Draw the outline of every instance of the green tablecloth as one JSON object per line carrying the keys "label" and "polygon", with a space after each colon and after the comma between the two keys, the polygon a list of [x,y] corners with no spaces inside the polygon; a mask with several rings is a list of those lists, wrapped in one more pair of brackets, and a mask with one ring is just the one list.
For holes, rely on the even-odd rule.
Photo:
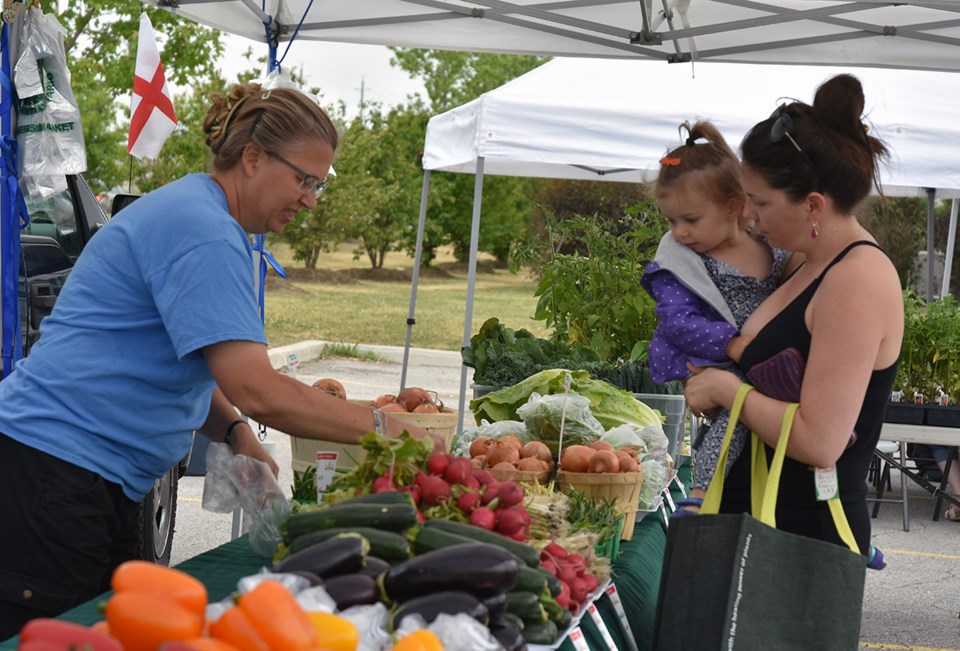
{"label": "green tablecloth", "polygon": [[[666,534],[664,521],[659,513],[652,513],[636,524],[632,540],[620,542],[620,557],[612,564],[613,582],[618,591],[639,651],[650,649]],[[250,548],[247,537],[243,536],[185,561],[175,567],[200,579],[207,588],[210,602],[219,601],[235,591],[238,578],[255,573],[270,560],[257,555]],[[605,597],[596,602],[599,613],[618,649],[629,649],[615,611],[609,599]],[[62,619],[88,625],[102,619],[99,606],[110,594],[106,593],[61,615]],[[596,651],[607,649],[600,632],[589,616],[583,616],[581,627],[590,649]],[[0,642],[0,651],[16,650],[16,637],[6,642]],[[679,470],[680,479],[689,485],[690,469],[685,466]],[[558,648],[562,651],[574,651],[574,645],[566,639]],[[679,489],[675,484],[671,491],[675,500],[679,498]]]}

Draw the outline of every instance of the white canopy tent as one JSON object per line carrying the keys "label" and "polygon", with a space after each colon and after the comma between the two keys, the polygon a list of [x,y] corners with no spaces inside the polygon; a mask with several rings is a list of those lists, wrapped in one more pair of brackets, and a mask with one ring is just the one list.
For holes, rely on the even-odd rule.
{"label": "white canopy tent", "polygon": [[[420,228],[424,224],[429,176],[433,170],[476,174],[464,341],[466,346],[472,333],[473,292],[484,174],[633,182],[653,181],[659,169],[659,158],[680,142],[679,123],[707,118],[718,126],[735,149],[749,128],[772,112],[780,102],[794,98],[810,102],[818,85],[835,74],[847,71],[861,78],[867,100],[865,115],[873,133],[886,141],[893,155],[882,175],[884,192],[890,195],[960,197],[960,131],[953,116],[960,101],[960,76],[946,73],[877,69],[783,66],[749,66],[719,63],[671,66],[645,61],[585,59],[556,59],[470,102],[429,120],[423,156],[425,176]],[[417,275],[414,271],[407,339],[409,348],[416,297]],[[465,407],[466,369],[462,373],[460,412]]]}
{"label": "white canopy tent", "polygon": [[282,42],[297,39],[392,45],[406,47],[584,57],[655,59],[664,62],[707,60],[747,63],[773,63],[894,67],[935,70],[960,70],[960,7],[953,0],[858,0],[322,0],[147,0],[196,21],[275,46]]}

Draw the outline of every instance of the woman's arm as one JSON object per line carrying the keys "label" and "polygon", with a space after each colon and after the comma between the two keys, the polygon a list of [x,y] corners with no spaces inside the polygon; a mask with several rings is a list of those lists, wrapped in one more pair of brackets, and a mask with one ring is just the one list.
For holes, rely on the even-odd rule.
{"label": "woman's arm", "polygon": [[[204,356],[226,400],[255,421],[297,437],[326,440],[340,443],[355,444],[361,436],[377,429],[372,408],[345,401],[275,371],[270,363],[265,344],[247,341],[224,341],[204,348]],[[408,425],[385,414],[382,419],[386,435],[396,436],[406,428],[415,438],[431,437],[439,447],[444,439],[425,430]]]}
{"label": "woman's arm", "polygon": [[201,433],[216,442],[225,442],[225,437],[229,427],[231,448],[237,454],[242,454],[262,461],[268,465],[277,477],[280,469],[275,461],[262,445],[251,426],[246,423],[233,425],[241,416],[219,389],[214,389],[211,401],[211,407],[206,420],[200,429]]}
{"label": "woman's arm", "polygon": [[[796,460],[819,467],[830,467],[840,457],[855,426],[872,372],[890,366],[899,354],[902,331],[902,296],[896,272],[880,251],[870,249],[852,252],[826,275],[807,311],[806,318],[812,337],[801,393],[800,406],[796,416],[787,453]],[[698,413],[718,405],[730,409],[740,380],[732,374],[707,368],[687,381],[686,394],[692,410]],[[745,401],[742,420],[768,444],[775,445],[786,404],[752,391]]]}

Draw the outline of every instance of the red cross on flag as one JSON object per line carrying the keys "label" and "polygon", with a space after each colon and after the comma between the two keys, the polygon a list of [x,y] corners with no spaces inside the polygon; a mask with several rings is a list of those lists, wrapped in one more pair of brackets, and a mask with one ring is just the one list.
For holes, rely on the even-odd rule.
{"label": "red cross on flag", "polygon": [[149,18],[145,12],[141,14],[136,66],[131,108],[131,121],[128,144],[128,153],[140,159],[158,157],[161,147],[178,123],[157,47],[156,36]]}

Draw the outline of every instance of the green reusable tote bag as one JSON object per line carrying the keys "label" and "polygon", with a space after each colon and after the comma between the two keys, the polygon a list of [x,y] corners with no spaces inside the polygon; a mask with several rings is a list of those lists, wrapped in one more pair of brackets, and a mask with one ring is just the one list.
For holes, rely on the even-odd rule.
{"label": "green reusable tote bag", "polygon": [[858,645],[867,558],[860,554],[838,498],[828,504],[836,526],[848,548],[775,529],[775,507],[785,452],[797,404],[790,405],[784,416],[780,438],[768,471],[763,446],[754,434],[751,446],[753,475],[752,516],[748,514],[718,514],[730,440],[745,397],[752,387],[745,385],[738,391],[716,470],[709,487],[699,516],[671,519],[667,534],[653,641],[655,651],[787,651],[791,650],[856,651]]}

